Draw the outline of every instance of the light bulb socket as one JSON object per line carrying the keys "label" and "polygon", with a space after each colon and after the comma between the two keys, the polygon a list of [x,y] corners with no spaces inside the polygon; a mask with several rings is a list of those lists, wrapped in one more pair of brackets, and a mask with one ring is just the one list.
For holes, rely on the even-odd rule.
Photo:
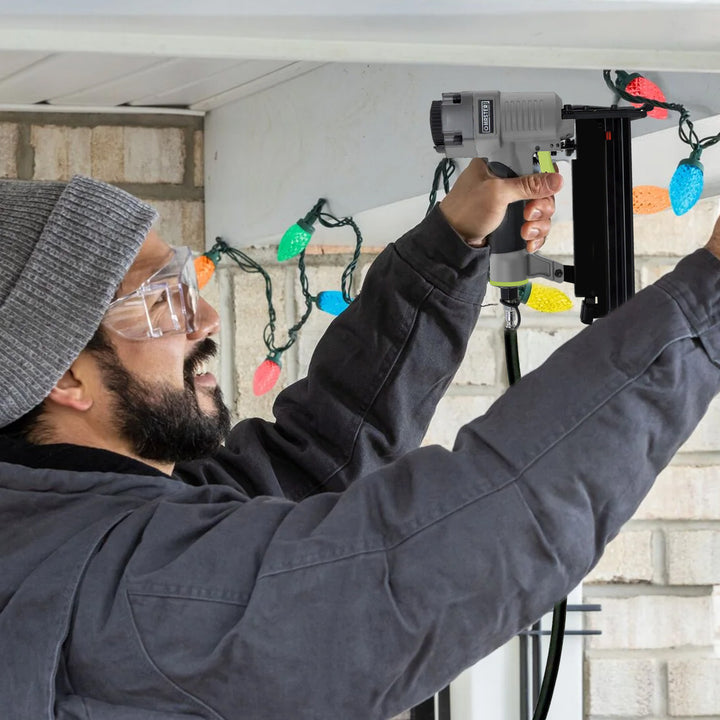
{"label": "light bulb socket", "polygon": [[326,202],[326,199],[320,198],[310,211],[307,213],[305,217],[297,221],[297,224],[304,230],[312,234],[314,230],[314,224],[318,219],[323,207]]}
{"label": "light bulb socket", "polygon": [[694,149],[689,157],[680,161],[678,165],[688,165],[699,168],[704,173],[704,167],[700,160],[702,152],[702,148],[698,146]]}
{"label": "light bulb socket", "polygon": [[266,356],[266,360],[270,361],[274,363],[280,367],[282,367],[282,363],[281,359],[282,353],[281,351],[272,351]]}
{"label": "light bulb socket", "polygon": [[204,253],[203,252],[203,256],[207,257],[213,264],[217,266],[222,256],[221,250],[214,247]]}
{"label": "light bulb socket", "polygon": [[315,229],[313,224],[314,220],[311,222],[307,222],[307,215],[306,218],[299,219],[296,223],[297,228],[298,227],[303,231],[311,235],[313,234]]}
{"label": "light bulb socket", "polygon": [[531,282],[529,282],[518,289],[519,302],[523,303],[527,303],[531,293],[533,287]]}
{"label": "light bulb socket", "polygon": [[626,90],[627,87],[633,80],[645,77],[638,73],[628,73],[622,70],[616,71],[616,79],[619,86],[621,90]]}

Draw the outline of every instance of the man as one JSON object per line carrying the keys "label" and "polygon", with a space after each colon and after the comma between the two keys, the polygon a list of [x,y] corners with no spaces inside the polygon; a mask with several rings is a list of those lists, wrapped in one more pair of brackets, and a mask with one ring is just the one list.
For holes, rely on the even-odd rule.
{"label": "man", "polygon": [[560,180],[555,174],[499,181],[477,160],[462,174],[442,205],[375,260],[357,301],[336,320],[317,348],[307,377],[281,393],[275,406],[276,424],[249,419],[227,432],[227,412],[202,362],[212,353],[218,315],[196,295],[188,253],[168,248],[149,228],[155,216],[149,208],[117,189],[80,177],[67,185],[0,182],[0,421],[5,428],[0,443],[0,704],[7,719],[175,720],[193,718],[381,720],[417,703],[543,614],[584,577],[704,413],[719,386],[720,225],[709,243],[659,282],[570,342],[459,433],[453,451],[418,446],[437,402],[460,364],[484,294],[489,259],[485,239],[499,224],[509,202],[527,198],[523,235],[532,251],[546,238]]}

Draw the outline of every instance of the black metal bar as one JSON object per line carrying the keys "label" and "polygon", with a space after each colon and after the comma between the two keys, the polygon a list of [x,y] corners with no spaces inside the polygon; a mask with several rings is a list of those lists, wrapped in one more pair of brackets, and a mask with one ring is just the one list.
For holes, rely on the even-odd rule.
{"label": "black metal bar", "polygon": [[451,720],[451,705],[450,688],[448,685],[438,693],[438,720]]}
{"label": "black metal bar", "polygon": [[577,157],[572,163],[575,295],[584,298],[581,313],[581,320],[588,324],[617,307],[634,294],[634,276],[631,145],[630,120],[644,116],[644,112],[633,108],[594,108],[565,106],[562,117],[574,119]]}
{"label": "black metal bar", "polygon": [[[564,635],[569,636],[601,635],[603,631],[597,630],[565,630]],[[531,630],[523,631],[517,634],[521,637],[533,637],[537,635],[546,636],[550,636],[551,631],[546,630],[538,632]]]}
{"label": "black metal bar", "polygon": [[527,634],[523,633],[519,635],[519,696],[520,720],[530,720],[529,685],[528,641]]}
{"label": "black metal bar", "polygon": [[536,706],[539,697],[543,674],[543,662],[541,652],[542,649],[541,644],[542,628],[541,619],[532,625],[531,637],[532,653],[532,699],[533,707]]}
{"label": "black metal bar", "polygon": [[412,708],[411,713],[411,720],[436,720],[435,715],[435,699],[434,696]]}
{"label": "black metal bar", "polygon": [[567,610],[569,612],[598,612],[602,610],[602,606],[599,604],[579,604],[575,605],[568,605]]}

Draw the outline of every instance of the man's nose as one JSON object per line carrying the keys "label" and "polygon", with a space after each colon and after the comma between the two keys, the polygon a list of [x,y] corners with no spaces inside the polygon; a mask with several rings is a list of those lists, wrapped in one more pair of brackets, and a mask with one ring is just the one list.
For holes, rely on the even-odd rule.
{"label": "man's nose", "polygon": [[220,327],[220,319],[218,313],[207,301],[200,297],[198,303],[195,315],[195,320],[196,330],[187,334],[187,337],[194,340],[200,339],[217,334]]}

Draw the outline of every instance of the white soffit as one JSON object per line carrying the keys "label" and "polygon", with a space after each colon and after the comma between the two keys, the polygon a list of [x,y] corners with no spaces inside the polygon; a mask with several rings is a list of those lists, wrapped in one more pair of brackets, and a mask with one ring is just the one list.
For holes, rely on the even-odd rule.
{"label": "white soffit", "polygon": [[601,0],[445,0],[441,3],[425,0],[369,0],[362,4],[324,0],[305,0],[299,12],[295,0],[265,0],[260,8],[249,0],[175,0],[172,4],[158,0],[125,0],[120,17],[116,3],[105,0],[27,0],[19,16],[16,3],[0,0],[0,106],[44,104],[60,107],[172,107],[206,111],[299,77],[327,63],[401,64],[521,68],[596,69],[605,67],[712,75],[720,71],[720,2],[702,2]]}
{"label": "white soffit", "polygon": [[234,58],[166,58],[150,55],[125,55],[118,53],[48,53],[0,50],[0,106],[28,106],[41,103],[61,108],[90,107],[94,108],[128,106],[188,108],[205,111],[305,73],[317,67],[317,63],[263,60],[241,60]]}

